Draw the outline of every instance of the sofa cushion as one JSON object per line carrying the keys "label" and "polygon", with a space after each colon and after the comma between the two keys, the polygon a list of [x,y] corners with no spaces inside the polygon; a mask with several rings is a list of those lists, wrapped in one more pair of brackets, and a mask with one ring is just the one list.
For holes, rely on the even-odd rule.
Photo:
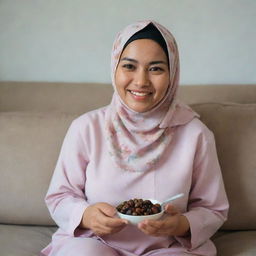
{"label": "sofa cushion", "polygon": [[55,166],[62,142],[68,127],[75,116],[64,114],[50,113],[0,112],[0,171],[1,175],[0,184],[0,203],[1,207],[0,214],[0,223],[25,224],[54,224],[50,217],[44,202],[44,198]]}
{"label": "sofa cushion", "polygon": [[256,231],[234,231],[232,232],[226,232],[222,234],[215,239],[213,241],[217,248],[217,255],[220,256],[255,256],[256,254]]}
{"label": "sofa cushion", "polygon": [[192,105],[192,108],[201,115],[201,120],[212,130],[215,135],[217,149],[226,189],[230,203],[230,208],[228,220],[221,229],[241,230],[242,229],[247,230],[256,228],[256,170],[256,104],[229,104],[207,103],[205,104],[198,104]]}
{"label": "sofa cushion", "polygon": [[2,256],[38,256],[40,251],[46,246],[50,243],[53,232],[55,232],[56,228],[52,227],[29,226],[13,225],[0,225],[0,251]]}

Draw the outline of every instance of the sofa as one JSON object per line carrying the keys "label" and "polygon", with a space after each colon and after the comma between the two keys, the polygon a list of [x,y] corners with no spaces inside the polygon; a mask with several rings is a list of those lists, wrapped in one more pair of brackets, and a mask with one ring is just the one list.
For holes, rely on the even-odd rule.
{"label": "sofa", "polygon": [[[0,82],[0,256],[30,256],[39,255],[40,250],[48,244],[56,227],[47,210],[44,199],[56,162],[64,136],[72,120],[83,113],[108,104],[113,93],[111,84],[75,83],[19,82]],[[229,218],[212,238],[217,247],[218,256],[256,256],[256,85],[245,85],[188,85],[180,86],[178,93],[179,98],[188,104],[200,115],[202,120],[215,134],[217,149],[226,189],[230,204]]]}

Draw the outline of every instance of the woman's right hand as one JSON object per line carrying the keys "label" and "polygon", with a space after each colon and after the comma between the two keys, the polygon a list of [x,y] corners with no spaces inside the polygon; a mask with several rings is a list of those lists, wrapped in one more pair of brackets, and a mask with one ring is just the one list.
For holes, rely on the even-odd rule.
{"label": "woman's right hand", "polygon": [[91,229],[96,235],[101,236],[116,233],[123,229],[128,223],[128,221],[126,220],[115,217],[116,211],[115,207],[114,207],[109,204],[105,203],[97,203],[92,205],[88,206],[84,212],[81,223],[80,222],[80,227],[83,228]]}

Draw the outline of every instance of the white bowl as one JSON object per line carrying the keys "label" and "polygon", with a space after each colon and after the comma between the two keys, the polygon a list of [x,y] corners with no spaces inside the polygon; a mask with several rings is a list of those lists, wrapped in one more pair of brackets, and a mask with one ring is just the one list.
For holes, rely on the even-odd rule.
{"label": "white bowl", "polygon": [[[123,219],[125,219],[129,221],[130,223],[135,225],[144,220],[156,220],[162,217],[164,210],[162,210],[162,211],[156,214],[146,215],[135,216],[131,215],[123,214],[117,211],[117,216]],[[160,202],[156,200],[152,199],[148,199],[154,204],[160,204]]]}

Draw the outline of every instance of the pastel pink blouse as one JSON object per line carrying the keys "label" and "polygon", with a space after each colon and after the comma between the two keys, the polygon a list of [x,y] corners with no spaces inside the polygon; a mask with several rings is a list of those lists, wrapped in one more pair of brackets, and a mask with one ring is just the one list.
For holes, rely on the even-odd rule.
{"label": "pastel pink blouse", "polygon": [[[220,168],[217,157],[213,133],[196,117],[186,124],[174,126],[169,129],[173,137],[162,159],[157,165],[155,169],[145,172],[133,172],[120,170],[112,161],[108,153],[105,137],[104,117],[106,108],[102,108],[85,114],[74,120],[69,129],[65,138],[46,198],[46,202],[52,217],[59,227],[53,238],[52,242],[41,252],[47,255],[51,255],[51,251],[65,243],[65,238],[73,236],[96,238],[125,255],[141,255],[153,249],[168,250],[168,248],[193,254],[204,255],[216,255],[216,249],[210,238],[227,218],[228,204]],[[118,233],[98,238],[89,230],[79,229],[78,225],[87,206],[99,202],[106,202],[114,206],[122,201],[133,198],[154,198],[160,201],[179,193],[185,193],[184,197],[172,203],[190,220],[191,237],[155,237],[146,235],[138,230],[136,226],[129,225]]]}

